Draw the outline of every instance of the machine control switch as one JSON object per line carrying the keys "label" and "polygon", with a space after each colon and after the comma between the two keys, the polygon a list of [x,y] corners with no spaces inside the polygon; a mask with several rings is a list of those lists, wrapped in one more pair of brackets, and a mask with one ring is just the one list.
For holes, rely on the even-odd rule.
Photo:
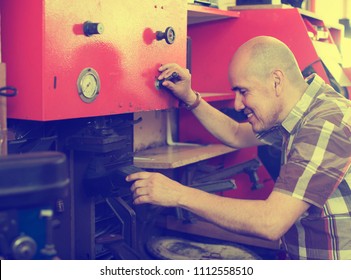
{"label": "machine control switch", "polygon": [[166,32],[158,31],[156,33],[156,38],[158,41],[165,40],[167,44],[173,44],[175,40],[176,34],[175,35],[175,30],[171,27],[167,27],[165,31]]}
{"label": "machine control switch", "polygon": [[85,35],[89,37],[93,35],[102,34],[104,31],[104,27],[102,23],[94,23],[90,21],[85,21],[83,25],[83,31]]}
{"label": "machine control switch", "polygon": [[33,258],[36,253],[37,249],[37,245],[35,241],[30,236],[22,235],[24,236],[20,236],[15,239],[12,245],[12,251],[14,258],[15,259],[24,260],[28,260]]}
{"label": "machine control switch", "polygon": [[117,175],[116,182],[118,184],[121,186],[129,187],[134,183],[132,182],[128,182],[125,180],[126,176],[130,175],[131,174],[144,171],[144,170],[140,168],[133,165],[124,165],[126,166],[122,166],[118,167],[115,174]]}

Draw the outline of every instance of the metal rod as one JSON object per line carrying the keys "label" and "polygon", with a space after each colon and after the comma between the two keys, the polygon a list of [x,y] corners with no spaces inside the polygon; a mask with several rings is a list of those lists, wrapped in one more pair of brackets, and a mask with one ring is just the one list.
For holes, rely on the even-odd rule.
{"label": "metal rod", "polygon": [[[0,156],[3,155],[7,155],[7,122],[6,97],[4,97],[0,96]],[[4,86],[6,84],[5,73],[6,67],[5,69],[5,64],[1,63],[0,66],[0,86]]]}

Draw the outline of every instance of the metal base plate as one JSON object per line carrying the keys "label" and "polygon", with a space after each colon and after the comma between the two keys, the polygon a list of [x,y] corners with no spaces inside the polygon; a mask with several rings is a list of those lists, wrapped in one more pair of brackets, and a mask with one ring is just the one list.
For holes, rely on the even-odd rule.
{"label": "metal base plate", "polygon": [[245,248],[239,245],[206,244],[204,243],[196,242],[184,239],[171,237],[153,237],[147,244],[147,248],[150,253],[158,259],[179,260],[206,260],[204,259],[213,260],[217,259],[238,260],[254,260],[261,259],[257,255]]}

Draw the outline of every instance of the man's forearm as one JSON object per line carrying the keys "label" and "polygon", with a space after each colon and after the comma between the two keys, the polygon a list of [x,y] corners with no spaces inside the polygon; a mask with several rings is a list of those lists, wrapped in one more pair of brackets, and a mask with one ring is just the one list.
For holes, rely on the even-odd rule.
{"label": "man's forearm", "polygon": [[223,143],[232,147],[239,148],[237,143],[235,143],[235,138],[233,137],[236,133],[236,128],[237,130],[239,124],[215,108],[210,105],[202,99],[200,105],[192,111],[195,116],[206,129],[214,136]]}
{"label": "man's forearm", "polygon": [[231,231],[258,236],[270,240],[278,240],[309,207],[309,204],[301,200],[279,192],[273,191],[266,200],[251,200],[230,198],[208,193],[196,189],[184,187],[181,191],[181,195],[178,196],[178,206],[204,218],[211,222]]}
{"label": "man's forearm", "polygon": [[238,149],[247,147],[261,145],[261,143],[257,140],[255,135],[253,132],[250,124],[241,124],[234,120],[229,117],[220,111],[203,100],[202,99],[200,105],[192,111],[195,116],[206,129],[215,137],[224,144]]}
{"label": "man's forearm", "polygon": [[258,201],[236,199],[219,196],[200,191],[195,189],[189,188],[179,202],[179,207],[187,210],[213,223],[230,231],[258,236],[268,239],[275,239],[272,236],[269,228],[271,223],[269,220],[269,215],[265,215],[266,211],[266,203],[264,200]]}

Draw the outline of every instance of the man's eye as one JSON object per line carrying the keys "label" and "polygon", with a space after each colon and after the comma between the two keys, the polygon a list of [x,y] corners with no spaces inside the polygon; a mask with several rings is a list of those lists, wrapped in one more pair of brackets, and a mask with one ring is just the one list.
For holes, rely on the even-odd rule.
{"label": "man's eye", "polygon": [[247,92],[246,90],[239,90],[239,93],[244,96]]}

